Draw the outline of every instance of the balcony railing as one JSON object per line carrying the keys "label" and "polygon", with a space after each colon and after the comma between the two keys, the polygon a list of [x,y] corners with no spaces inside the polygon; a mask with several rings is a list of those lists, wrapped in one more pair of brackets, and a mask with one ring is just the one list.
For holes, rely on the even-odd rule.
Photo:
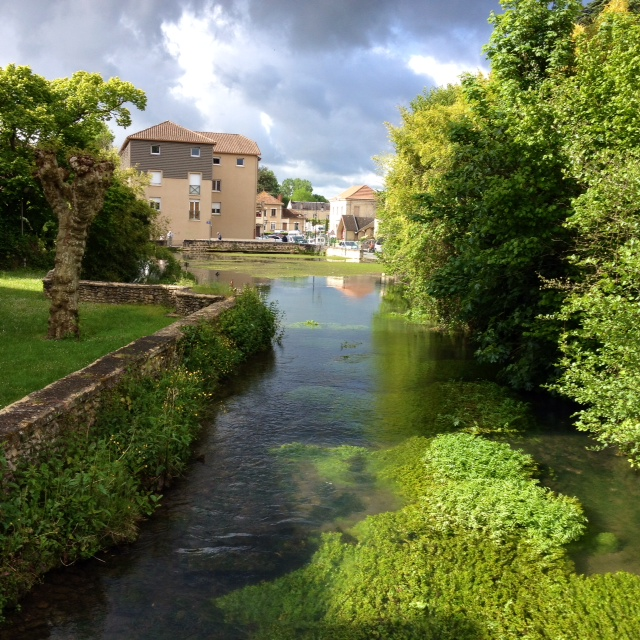
{"label": "balcony railing", "polygon": [[200,195],[200,185],[190,185],[189,188],[189,195]]}

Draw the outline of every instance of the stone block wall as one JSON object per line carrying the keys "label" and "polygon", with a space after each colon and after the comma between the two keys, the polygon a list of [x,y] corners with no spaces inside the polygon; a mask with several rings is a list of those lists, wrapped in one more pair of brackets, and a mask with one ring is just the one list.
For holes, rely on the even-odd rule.
{"label": "stone block wall", "polygon": [[29,458],[38,451],[42,443],[50,442],[65,430],[89,430],[95,421],[104,393],[116,385],[128,371],[152,373],[175,365],[177,361],[178,345],[182,337],[182,327],[192,325],[202,321],[212,321],[221,313],[235,304],[234,297],[216,302],[161,330],[152,335],[139,339],[120,349],[99,359],[84,369],[71,374],[32,394],[0,410],[0,442],[11,467],[20,458]]}
{"label": "stone block wall", "polygon": [[[163,306],[174,310],[179,315],[188,315],[219,301],[223,300],[224,296],[214,295],[204,295],[191,292],[189,288],[175,285],[152,285],[87,281],[79,281],[79,301],[115,304],[142,304]],[[45,295],[49,296],[51,284],[50,272],[43,281]]]}
{"label": "stone block wall", "polygon": [[210,240],[184,240],[182,247],[183,254],[197,254],[235,252],[246,253],[289,254],[305,254],[314,255],[324,253],[325,249],[322,245],[299,244],[291,242],[278,242],[263,240],[230,240],[226,241]]}

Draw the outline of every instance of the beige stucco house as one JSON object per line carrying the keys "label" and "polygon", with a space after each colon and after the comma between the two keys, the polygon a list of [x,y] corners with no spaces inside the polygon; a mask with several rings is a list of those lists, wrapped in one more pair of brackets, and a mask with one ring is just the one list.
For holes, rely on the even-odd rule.
{"label": "beige stucco house", "polygon": [[169,121],[128,136],[121,147],[120,154],[123,167],[132,167],[149,174],[151,182],[145,194],[151,206],[158,210],[168,223],[173,245],[181,245],[185,239],[200,239],[217,238],[219,232],[223,239],[251,239],[255,237],[256,219],[255,198],[260,150],[255,142],[241,135],[209,132],[195,132]]}
{"label": "beige stucco house", "polygon": [[350,188],[330,200],[329,234],[340,239],[347,239],[338,237],[338,229],[343,216],[352,216],[358,218],[375,218],[376,214],[377,202],[376,195],[373,189],[365,185],[358,185]]}
{"label": "beige stucco house", "polygon": [[283,201],[264,191],[256,196],[256,235],[259,236],[276,232],[299,233],[304,233],[304,216],[298,213],[284,207]]}

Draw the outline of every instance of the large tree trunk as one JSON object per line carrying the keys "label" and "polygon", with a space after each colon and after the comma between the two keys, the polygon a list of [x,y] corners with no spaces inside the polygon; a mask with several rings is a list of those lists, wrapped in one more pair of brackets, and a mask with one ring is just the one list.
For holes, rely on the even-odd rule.
{"label": "large tree trunk", "polygon": [[71,171],[58,166],[55,152],[36,150],[37,176],[41,182],[47,200],[58,218],[59,228],[56,244],[55,267],[52,275],[50,312],[48,331],[48,339],[60,339],[79,335],[78,291],[82,259],[84,254],[89,227],[96,216],[102,208],[106,191],[110,185],[114,170],[114,163],[99,161],[90,156],[77,156],[69,159]]}

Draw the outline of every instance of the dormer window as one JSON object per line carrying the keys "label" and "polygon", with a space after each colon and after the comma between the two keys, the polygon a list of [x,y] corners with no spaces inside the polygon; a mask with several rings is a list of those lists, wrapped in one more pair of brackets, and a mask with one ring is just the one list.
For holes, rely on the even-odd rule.
{"label": "dormer window", "polygon": [[200,147],[192,147],[191,150],[191,157],[195,157],[199,158],[201,154],[200,153]]}
{"label": "dormer window", "polygon": [[151,145],[150,150],[151,155],[160,155],[160,145]]}

